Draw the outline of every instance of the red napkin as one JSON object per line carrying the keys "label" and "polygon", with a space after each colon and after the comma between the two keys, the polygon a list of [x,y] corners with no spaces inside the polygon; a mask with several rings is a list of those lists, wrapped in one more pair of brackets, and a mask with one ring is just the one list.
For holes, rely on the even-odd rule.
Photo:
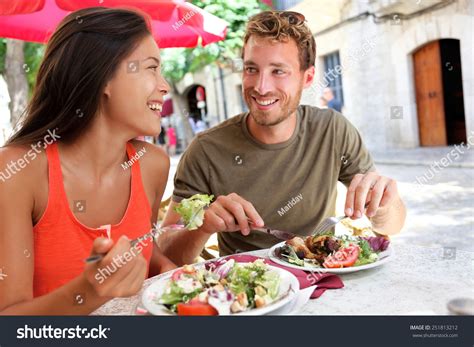
{"label": "red napkin", "polygon": [[300,285],[300,289],[304,289],[317,284],[317,287],[311,295],[311,299],[318,298],[328,289],[338,289],[344,287],[344,285],[340,277],[334,274],[327,273],[309,272],[283,266],[268,259],[261,258],[254,256],[237,254],[226,257],[226,259],[233,259],[237,262],[247,263],[248,262],[252,262],[258,259],[264,259],[265,263],[272,266],[278,267],[290,272],[296,276]]}

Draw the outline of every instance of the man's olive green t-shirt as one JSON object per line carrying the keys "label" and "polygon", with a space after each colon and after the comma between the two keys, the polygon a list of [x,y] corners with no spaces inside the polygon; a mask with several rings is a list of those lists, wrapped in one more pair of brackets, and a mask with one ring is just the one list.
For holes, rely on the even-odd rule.
{"label": "man's olive green t-shirt", "polygon": [[[265,144],[260,142],[251,135],[247,127],[248,113],[238,115],[198,135],[189,146],[180,160],[174,180],[173,201],[179,202],[183,198],[187,198],[196,193],[212,194],[216,197],[236,193],[252,203],[268,227],[289,231],[302,236],[310,234],[321,220],[335,214],[336,187],[338,180],[348,186],[355,174],[375,170],[372,159],[355,127],[342,115],[333,110],[302,105],[297,108],[297,123],[295,131],[289,140],[276,144]],[[252,231],[247,237],[238,232],[221,232],[218,236],[220,256],[246,251],[267,248],[281,241],[274,237],[257,231]]]}

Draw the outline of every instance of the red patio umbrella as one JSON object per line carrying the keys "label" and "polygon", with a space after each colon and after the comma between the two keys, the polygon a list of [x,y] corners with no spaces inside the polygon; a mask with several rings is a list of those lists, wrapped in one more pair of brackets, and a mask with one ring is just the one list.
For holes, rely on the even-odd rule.
{"label": "red patio umbrella", "polygon": [[119,7],[123,6],[139,8],[151,16],[154,37],[159,43],[160,48],[175,47],[196,47],[200,41],[203,46],[226,38],[227,22],[183,0],[1,0],[0,5],[0,37],[12,38],[34,42],[45,43],[61,20],[72,11],[83,8],[99,6],[112,7]]}

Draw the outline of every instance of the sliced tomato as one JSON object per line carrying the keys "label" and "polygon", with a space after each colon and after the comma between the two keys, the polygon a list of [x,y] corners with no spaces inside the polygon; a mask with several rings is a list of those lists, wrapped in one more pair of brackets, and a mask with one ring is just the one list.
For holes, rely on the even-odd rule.
{"label": "sliced tomato", "polygon": [[184,272],[182,268],[181,268],[177,270],[172,274],[172,280],[174,281],[178,281],[181,277],[181,276]]}
{"label": "sliced tomato", "polygon": [[196,272],[194,267],[191,265],[184,265],[183,267],[175,271],[172,275],[172,280],[175,281],[179,280],[181,278],[182,274],[192,275],[193,274]]}
{"label": "sliced tomato", "polygon": [[337,268],[350,267],[354,265],[358,258],[360,252],[360,248],[354,244],[349,246],[341,249],[326,258],[323,264],[324,268]]}
{"label": "sliced tomato", "polygon": [[198,301],[193,301],[195,302],[190,301],[189,303],[181,303],[177,304],[177,312],[179,316],[211,316],[218,315],[217,311],[212,305],[202,303]]}

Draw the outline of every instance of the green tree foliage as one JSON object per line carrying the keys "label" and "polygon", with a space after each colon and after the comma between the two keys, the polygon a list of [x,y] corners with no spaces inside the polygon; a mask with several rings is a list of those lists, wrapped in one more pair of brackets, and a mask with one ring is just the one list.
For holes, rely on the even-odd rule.
{"label": "green tree foliage", "polygon": [[199,46],[195,48],[171,48],[162,50],[163,69],[163,73],[166,79],[171,82],[176,82],[182,79],[186,73],[198,71],[205,66],[215,62],[225,65],[240,54],[246,23],[251,16],[269,8],[264,4],[257,0],[193,0],[192,3],[210,13],[226,21],[228,24],[227,34],[225,40],[220,41],[206,46],[206,47]]}
{"label": "green tree foliage", "polygon": [[[22,67],[26,74],[29,87],[29,94],[31,95],[36,78],[36,75],[42,58],[44,54],[45,45],[41,44],[29,42],[25,42],[24,49],[25,65]],[[6,38],[0,38],[0,74],[4,73],[7,42]]]}
{"label": "green tree foliage", "polygon": [[4,38],[0,38],[0,74],[4,74],[5,66],[6,48],[6,39]]}
{"label": "green tree foliage", "polygon": [[[269,7],[258,0],[192,0],[193,4],[218,17],[226,21],[228,24],[227,34],[225,40],[220,41],[206,46],[206,47],[199,46],[194,48],[171,48],[162,50],[163,69],[163,73],[169,82],[176,82],[182,79],[187,72],[195,72],[212,63],[217,62],[226,65],[240,54],[245,27],[249,17],[264,10],[269,9]],[[41,44],[27,42],[24,49],[25,55],[25,64],[24,69],[26,73],[30,91],[30,95],[35,82],[37,71],[43,55],[45,46]],[[6,44],[6,39],[0,37],[0,73],[3,73],[5,64]]]}
{"label": "green tree foliage", "polygon": [[34,86],[36,81],[36,76],[42,59],[44,55],[45,45],[31,42],[26,42],[24,48],[25,62],[26,66],[25,67],[25,71],[27,75],[27,79],[29,88],[29,95],[31,95]]}

